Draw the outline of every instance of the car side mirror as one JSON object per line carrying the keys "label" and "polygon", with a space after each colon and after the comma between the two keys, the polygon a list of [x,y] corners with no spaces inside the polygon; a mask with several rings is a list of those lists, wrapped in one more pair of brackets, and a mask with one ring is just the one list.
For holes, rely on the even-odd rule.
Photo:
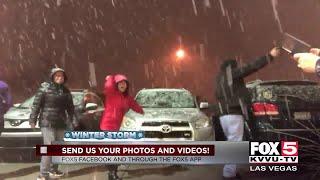
{"label": "car side mirror", "polygon": [[200,105],[200,109],[205,109],[209,108],[209,103],[207,102],[201,102]]}
{"label": "car side mirror", "polygon": [[16,103],[18,104],[14,104],[13,107],[17,107],[16,108],[20,106],[22,104],[20,103]]}
{"label": "car side mirror", "polygon": [[98,107],[98,105],[94,103],[87,103],[85,107],[86,110],[96,110]]}

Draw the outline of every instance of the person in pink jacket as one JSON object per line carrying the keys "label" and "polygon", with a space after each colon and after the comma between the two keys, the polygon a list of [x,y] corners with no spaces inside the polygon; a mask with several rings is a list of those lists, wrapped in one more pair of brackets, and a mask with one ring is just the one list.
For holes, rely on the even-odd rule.
{"label": "person in pink jacket", "polygon": [[[104,113],[100,122],[100,129],[103,131],[119,131],[123,118],[126,112],[127,112],[131,109],[140,114],[144,114],[142,107],[135,101],[133,97],[129,95],[128,90],[129,92],[129,83],[126,76],[118,74],[113,76],[111,75],[107,76],[104,88],[104,93],[106,97],[105,102],[105,109]],[[108,165],[109,173],[109,180],[117,180],[121,179],[117,176],[117,165]]]}

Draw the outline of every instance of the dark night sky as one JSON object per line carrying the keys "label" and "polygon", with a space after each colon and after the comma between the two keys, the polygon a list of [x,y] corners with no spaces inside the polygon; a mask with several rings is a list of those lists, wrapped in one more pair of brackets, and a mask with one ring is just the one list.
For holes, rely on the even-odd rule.
{"label": "dark night sky", "polygon": [[[133,93],[142,88],[159,87],[183,87],[190,90],[195,94],[212,101],[214,100],[213,82],[219,66],[223,58],[236,57],[243,62],[247,62],[257,56],[266,54],[272,47],[273,42],[281,38],[280,25],[283,32],[287,32],[311,44],[316,47],[320,47],[319,29],[320,1],[312,0],[240,0],[195,0],[195,8],[191,0],[58,0],[24,0],[18,1],[0,0],[0,58],[1,78],[7,80],[11,87],[17,101],[33,93],[41,81],[45,80],[49,70],[54,64],[64,67],[70,77],[69,88],[88,88],[88,61],[95,62],[99,87],[101,89],[105,75],[116,73],[125,73],[133,84]],[[300,79],[305,78],[317,80],[314,75],[303,75],[288,55],[282,55],[278,61],[248,78],[248,80],[258,79]],[[179,36],[190,57],[180,62],[176,61],[173,56],[174,51],[179,47]],[[207,55],[205,61],[199,57],[199,49],[200,44],[204,45]],[[280,21],[276,21],[277,13]]]}

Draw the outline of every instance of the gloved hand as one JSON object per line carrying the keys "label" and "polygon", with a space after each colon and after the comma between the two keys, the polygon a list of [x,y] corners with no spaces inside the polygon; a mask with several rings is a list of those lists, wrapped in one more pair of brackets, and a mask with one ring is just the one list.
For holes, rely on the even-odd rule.
{"label": "gloved hand", "polygon": [[274,48],[270,50],[269,54],[274,58],[278,57],[279,55],[280,57],[281,52],[281,48],[277,47],[274,47]]}
{"label": "gloved hand", "polygon": [[316,62],[320,59],[320,57],[312,53],[295,53],[293,57],[296,62],[298,63],[298,67],[301,68],[304,72],[311,73],[315,73]]}
{"label": "gloved hand", "polygon": [[72,123],[72,129],[75,130],[80,130],[80,125],[78,121],[76,120],[75,119]]}
{"label": "gloved hand", "polygon": [[107,75],[105,79],[105,80],[109,80],[107,79],[114,77],[111,75]]}
{"label": "gloved hand", "polygon": [[81,129],[79,125],[75,126],[73,126],[72,130],[75,131],[80,131]]}

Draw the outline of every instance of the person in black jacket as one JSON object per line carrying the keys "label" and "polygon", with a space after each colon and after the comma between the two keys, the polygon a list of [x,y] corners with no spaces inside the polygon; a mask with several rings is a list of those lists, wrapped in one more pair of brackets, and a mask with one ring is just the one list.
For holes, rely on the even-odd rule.
{"label": "person in black jacket", "polygon": [[[218,101],[221,126],[226,137],[228,141],[242,141],[243,137],[244,125],[244,116],[248,115],[247,111],[247,107],[250,102],[250,95],[248,89],[246,88],[244,78],[264,67],[268,64],[273,61],[274,58],[279,56],[280,52],[280,48],[274,48],[265,56],[263,56],[241,67],[238,66],[236,60],[225,60],[221,66],[221,70],[217,77],[216,84],[216,97]],[[236,178],[236,165],[225,165],[223,172],[223,176],[226,178]]]}
{"label": "person in black jacket", "polygon": [[[67,128],[72,128],[78,126],[78,122],[74,116],[74,106],[70,90],[66,87],[64,85],[67,80],[66,74],[64,70],[60,68],[53,68],[51,71],[51,81],[49,82],[42,83],[40,87],[35,96],[30,117],[29,123],[32,128],[35,128],[38,119],[43,137],[44,144],[52,144],[53,141],[59,141],[63,140],[64,134],[64,130]],[[42,156],[41,160],[40,169],[40,176],[36,179],[47,179],[51,176],[60,177],[65,174],[59,171],[58,170],[58,166],[52,164],[50,156]]]}

